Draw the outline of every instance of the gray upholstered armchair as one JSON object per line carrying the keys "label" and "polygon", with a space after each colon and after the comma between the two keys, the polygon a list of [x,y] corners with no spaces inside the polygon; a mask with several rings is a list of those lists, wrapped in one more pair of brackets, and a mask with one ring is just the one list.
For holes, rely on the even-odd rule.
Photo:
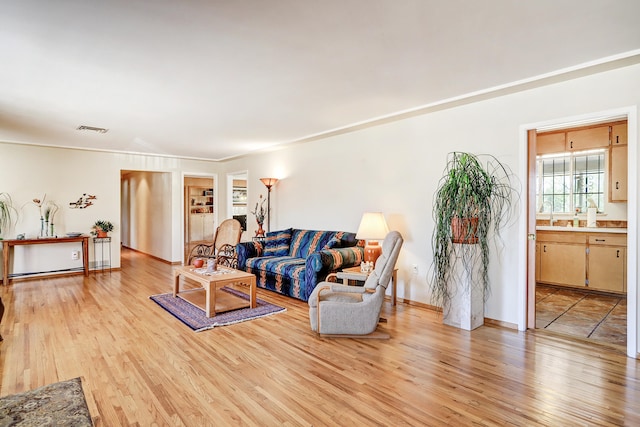
{"label": "gray upholstered armchair", "polygon": [[403,241],[402,236],[396,231],[391,231],[385,238],[382,245],[382,254],[376,262],[374,270],[368,277],[363,287],[350,286],[327,282],[321,282],[316,287],[308,300],[311,329],[323,335],[365,335],[372,334],[377,327],[386,289],[392,277],[393,272]]}

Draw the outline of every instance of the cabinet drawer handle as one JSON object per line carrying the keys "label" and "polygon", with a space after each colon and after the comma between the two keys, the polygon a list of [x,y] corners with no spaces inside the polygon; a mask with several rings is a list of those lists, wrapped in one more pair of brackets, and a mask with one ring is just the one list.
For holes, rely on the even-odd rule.
{"label": "cabinet drawer handle", "polygon": [[616,181],[616,186],[615,187],[617,191],[619,188],[619,181]]}
{"label": "cabinet drawer handle", "polygon": [[570,141],[570,147],[572,150],[573,146],[573,141]]}
{"label": "cabinet drawer handle", "polygon": [[543,252],[547,253],[546,252],[546,245],[543,245]]}
{"label": "cabinet drawer handle", "polygon": [[617,250],[616,255],[617,258],[620,258],[620,250]]}
{"label": "cabinet drawer handle", "polygon": [[616,144],[619,144],[619,135],[616,135]]}
{"label": "cabinet drawer handle", "polygon": [[603,239],[595,239],[596,242],[604,242],[607,240]]}

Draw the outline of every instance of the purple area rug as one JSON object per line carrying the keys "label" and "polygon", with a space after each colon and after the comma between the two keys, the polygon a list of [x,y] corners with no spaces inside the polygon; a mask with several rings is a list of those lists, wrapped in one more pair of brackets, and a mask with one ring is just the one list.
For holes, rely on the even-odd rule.
{"label": "purple area rug", "polygon": [[[158,294],[149,297],[152,300],[196,332],[202,331],[214,328],[218,326],[224,326],[255,319],[286,311],[286,308],[272,304],[258,298],[256,300],[257,308],[243,308],[217,314],[210,318],[206,317],[205,311],[178,297],[174,297],[172,293]],[[219,291],[230,293],[244,299],[249,300],[249,295],[243,293],[230,288],[223,287]]]}

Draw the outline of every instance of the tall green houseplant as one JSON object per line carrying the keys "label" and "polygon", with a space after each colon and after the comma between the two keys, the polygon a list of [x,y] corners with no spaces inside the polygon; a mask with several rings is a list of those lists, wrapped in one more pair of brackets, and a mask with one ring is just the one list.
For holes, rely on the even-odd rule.
{"label": "tall green houseplant", "polygon": [[447,164],[435,195],[433,210],[435,228],[432,236],[433,258],[430,284],[433,302],[441,307],[450,300],[453,281],[459,279],[454,267],[457,258],[468,273],[476,267],[480,277],[471,277],[472,285],[482,286],[486,298],[489,292],[489,244],[492,237],[499,236],[500,229],[509,222],[513,215],[517,191],[513,185],[514,176],[509,168],[490,155],[479,155],[463,152],[453,152],[448,155]]}

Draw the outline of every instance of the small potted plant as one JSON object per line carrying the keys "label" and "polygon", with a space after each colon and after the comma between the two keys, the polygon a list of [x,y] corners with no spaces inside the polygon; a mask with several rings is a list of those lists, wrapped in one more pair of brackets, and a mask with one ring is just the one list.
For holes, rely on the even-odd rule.
{"label": "small potted plant", "polygon": [[106,233],[113,231],[114,227],[110,221],[102,220],[97,220],[94,224],[92,228],[91,234],[96,236],[99,238],[106,237],[109,235]]}
{"label": "small potted plant", "polygon": [[256,221],[258,225],[258,229],[256,232],[256,237],[265,237],[265,232],[263,228],[262,228],[264,221],[266,213],[266,209],[264,207],[265,198],[264,200],[262,195],[260,195],[260,201],[256,203],[255,209],[251,213],[256,216]]}

